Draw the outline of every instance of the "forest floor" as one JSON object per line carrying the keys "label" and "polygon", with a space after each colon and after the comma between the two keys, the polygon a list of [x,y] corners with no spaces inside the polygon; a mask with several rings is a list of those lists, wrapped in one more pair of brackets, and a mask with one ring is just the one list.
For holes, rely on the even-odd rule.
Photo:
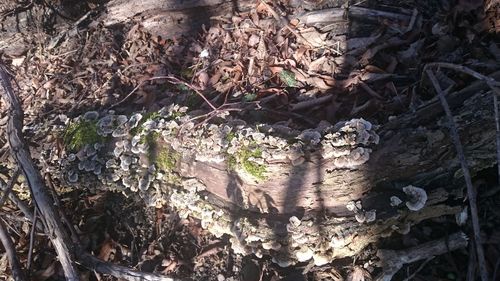
{"label": "forest floor", "polygon": [[[196,32],[170,38],[164,38],[150,34],[137,22],[105,27],[100,21],[105,13],[96,1],[63,1],[49,5],[44,1],[19,1],[14,5],[0,9],[1,36],[23,35],[22,44],[0,46],[1,59],[10,67],[25,114],[25,132],[32,147],[33,158],[43,168],[44,151],[60,148],[61,136],[37,133],[46,120],[63,115],[72,118],[91,110],[125,113],[140,111],[152,112],[173,103],[185,105],[193,109],[210,110],[205,98],[213,105],[239,108],[232,113],[247,121],[274,124],[280,123],[296,129],[307,129],[323,121],[334,123],[340,120],[361,117],[380,125],[401,114],[414,111],[422,104],[436,97],[432,86],[422,73],[425,64],[431,62],[447,62],[471,68],[486,76],[500,69],[498,8],[485,7],[483,1],[452,0],[430,1],[402,1],[362,1],[339,7],[347,11],[338,22],[325,22],[325,15],[315,19],[304,16],[313,8],[320,11],[334,6],[309,6],[291,1],[276,1],[274,5],[256,0],[253,10],[229,16],[212,18],[211,24]],[[242,257],[233,253],[226,238],[217,238],[207,232],[195,218],[180,219],[170,208],[145,208],[140,198],[102,191],[69,190],[59,187],[62,183],[54,182],[61,207],[75,227],[87,250],[103,260],[144,271],[197,280],[370,280],[375,277],[375,245],[356,257],[339,260],[321,267],[311,267],[306,263],[290,268],[281,268],[265,257]],[[30,265],[30,280],[63,280],[63,274],[46,235],[37,232],[31,237],[32,228],[14,204],[7,202],[1,209],[2,219],[9,228],[21,262]],[[500,195],[495,168],[482,172],[474,178],[478,193],[479,214],[488,266],[492,274],[498,270],[500,257]],[[476,274],[469,260],[469,248],[407,265],[396,276],[396,280],[467,280],[468,273]],[[420,224],[409,233],[379,243],[395,249],[407,248],[418,244],[437,233],[445,235],[461,220],[454,217],[444,217],[437,221]],[[3,102],[0,117],[0,171],[6,181],[12,176],[6,173],[13,166],[6,137],[7,113]],[[437,76],[442,85],[457,92],[474,79],[455,71],[443,71]],[[82,269],[83,280],[116,280],[111,277]],[[0,261],[0,279],[8,281],[10,270],[4,253]],[[358,8],[385,12],[361,16],[348,13]],[[20,197],[29,201],[22,179],[15,189]],[[467,233],[472,233],[468,222],[459,227]],[[16,17],[26,19],[20,26],[16,26]],[[298,23],[311,20],[307,27]]]}

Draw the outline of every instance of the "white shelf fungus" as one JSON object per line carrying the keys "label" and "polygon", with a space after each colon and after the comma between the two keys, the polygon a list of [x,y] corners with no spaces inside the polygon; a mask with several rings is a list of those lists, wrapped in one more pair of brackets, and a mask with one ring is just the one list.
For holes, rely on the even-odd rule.
{"label": "white shelf fungus", "polygon": [[424,189],[410,185],[409,186],[403,187],[403,192],[408,196],[409,200],[405,203],[409,210],[413,211],[417,211],[423,208],[424,207],[428,197],[426,192]]}

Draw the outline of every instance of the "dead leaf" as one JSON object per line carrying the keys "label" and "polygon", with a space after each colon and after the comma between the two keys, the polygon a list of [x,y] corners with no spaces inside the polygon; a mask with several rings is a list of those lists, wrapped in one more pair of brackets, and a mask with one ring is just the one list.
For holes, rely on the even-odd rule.
{"label": "dead leaf", "polygon": [[104,261],[109,261],[113,259],[115,254],[116,254],[115,243],[112,239],[108,237],[101,245],[99,253],[98,258]]}

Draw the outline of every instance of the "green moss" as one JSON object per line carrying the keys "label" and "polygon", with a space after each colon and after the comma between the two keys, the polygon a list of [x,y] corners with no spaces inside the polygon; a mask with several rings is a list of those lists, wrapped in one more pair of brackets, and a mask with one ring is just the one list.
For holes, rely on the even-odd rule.
{"label": "green moss", "polygon": [[101,142],[104,140],[104,137],[99,135],[97,132],[97,121],[92,121],[82,120],[77,122],[70,124],[66,129],[63,135],[63,141],[67,148],[71,151],[76,151],[82,148],[86,145]]}
{"label": "green moss", "polygon": [[160,136],[160,132],[151,132],[142,136],[139,143],[147,144],[149,148],[147,155],[149,162],[155,164],[157,168],[166,172],[169,174],[174,170],[177,164],[180,160],[180,154],[167,147],[161,146],[157,143]]}
{"label": "green moss", "polygon": [[159,151],[156,159],[156,163],[159,169],[169,172],[173,171],[180,160],[180,155],[177,153],[166,148],[164,148]]}
{"label": "green moss", "polygon": [[253,158],[262,158],[262,151],[260,148],[252,149],[248,148],[250,147],[246,147],[241,149],[234,155],[229,155],[227,158],[227,168],[230,170],[236,170],[236,168],[240,167],[247,173],[258,179],[262,180],[266,178],[265,176],[266,168],[264,165],[253,162],[248,159]]}
{"label": "green moss", "polygon": [[250,157],[256,158],[260,158],[262,157],[262,153],[261,149],[257,148],[253,150],[250,150],[249,148],[245,148],[241,150],[240,150],[238,154],[243,168],[246,172],[259,179],[263,179],[265,178],[264,174],[266,170],[264,165],[260,164],[250,161],[249,160]]}
{"label": "green moss", "polygon": [[226,138],[226,140],[230,143],[236,136],[235,132],[234,132],[230,131],[232,132],[227,133]]}

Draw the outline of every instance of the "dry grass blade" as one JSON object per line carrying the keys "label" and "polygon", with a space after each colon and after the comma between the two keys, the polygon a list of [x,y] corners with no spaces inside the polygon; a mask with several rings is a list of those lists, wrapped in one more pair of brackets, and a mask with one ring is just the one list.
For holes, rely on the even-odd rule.
{"label": "dry grass blade", "polygon": [[488,281],[488,276],[480,232],[480,228],[476,200],[476,193],[472,184],[472,180],[461,142],[459,138],[457,127],[444,94],[436,78],[431,70],[427,69],[426,72],[437,93],[449,121],[450,133],[460,161],[462,170],[467,188],[467,196],[468,194],[474,238],[476,246],[476,252],[478,259],[480,273],[482,281]]}

